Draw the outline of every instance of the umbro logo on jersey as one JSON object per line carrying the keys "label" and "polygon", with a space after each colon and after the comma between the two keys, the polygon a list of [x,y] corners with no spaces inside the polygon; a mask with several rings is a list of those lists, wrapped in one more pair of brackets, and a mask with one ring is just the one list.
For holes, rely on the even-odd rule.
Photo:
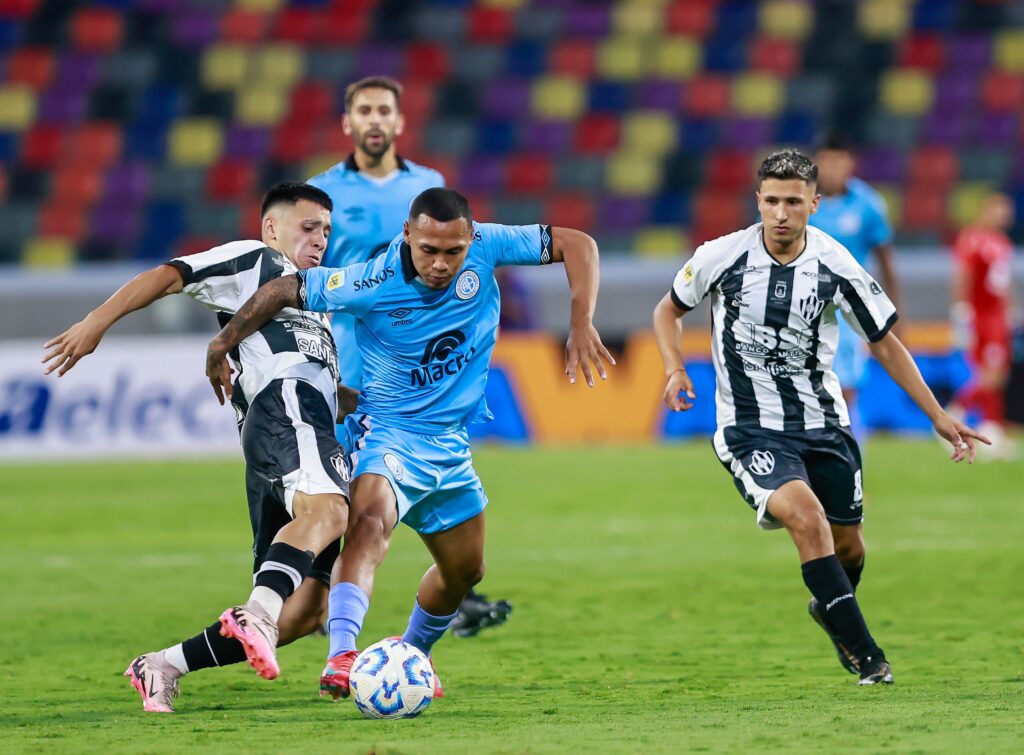
{"label": "umbro logo on jersey", "polygon": [[800,311],[802,316],[808,322],[813,322],[821,315],[826,303],[814,294],[810,295],[799,301]]}
{"label": "umbro logo on jersey", "polygon": [[754,474],[760,476],[769,474],[773,471],[775,463],[773,454],[769,451],[765,450],[756,450],[752,453],[749,465],[750,471]]}
{"label": "umbro logo on jersey", "polygon": [[350,222],[360,222],[364,220],[365,212],[365,208],[358,206],[351,206],[342,210]]}
{"label": "umbro logo on jersey", "polygon": [[403,308],[398,308],[388,313],[388,316],[397,319],[404,319],[412,313],[413,309]]}

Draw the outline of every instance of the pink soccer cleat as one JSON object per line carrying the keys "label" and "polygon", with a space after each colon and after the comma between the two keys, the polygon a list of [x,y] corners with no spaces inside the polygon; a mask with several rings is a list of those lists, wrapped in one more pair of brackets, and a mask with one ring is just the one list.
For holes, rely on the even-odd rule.
{"label": "pink soccer cleat", "polygon": [[349,679],[352,666],[359,652],[355,650],[350,650],[339,654],[329,659],[322,673],[320,680],[320,697],[329,696],[336,700],[350,696],[350,684]]}
{"label": "pink soccer cleat", "polygon": [[174,713],[172,699],[179,695],[179,687],[177,677],[162,664],[154,661],[152,654],[144,654],[134,659],[125,671],[123,675],[129,678],[131,684],[142,698],[144,712]]}
{"label": "pink soccer cleat", "polygon": [[276,624],[260,605],[251,602],[241,606],[236,606],[225,611],[220,618],[222,636],[236,639],[242,644],[249,663],[261,677],[271,680],[277,677],[280,672],[275,653],[279,632]]}

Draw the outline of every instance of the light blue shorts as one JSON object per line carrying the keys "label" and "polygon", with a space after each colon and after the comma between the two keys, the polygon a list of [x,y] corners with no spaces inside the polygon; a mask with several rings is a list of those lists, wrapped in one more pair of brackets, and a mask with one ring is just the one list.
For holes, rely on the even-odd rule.
{"label": "light blue shorts", "polygon": [[389,480],[396,496],[399,520],[423,535],[449,530],[481,513],[489,502],[473,465],[466,429],[441,435],[423,435],[377,424],[371,416],[364,414],[348,415],[343,426],[346,436],[343,446],[348,450],[353,479],[365,473],[381,475]]}
{"label": "light blue shorts", "polygon": [[840,317],[839,322],[839,338],[833,364],[833,370],[836,374],[843,389],[859,389],[865,377],[867,364],[867,353],[863,342],[859,335]]}
{"label": "light blue shorts", "polygon": [[332,334],[336,344],[339,361],[339,381],[347,386],[357,390],[361,389],[362,379],[362,360],[356,341],[355,333],[356,321],[352,315],[345,313],[333,313],[331,321]]}

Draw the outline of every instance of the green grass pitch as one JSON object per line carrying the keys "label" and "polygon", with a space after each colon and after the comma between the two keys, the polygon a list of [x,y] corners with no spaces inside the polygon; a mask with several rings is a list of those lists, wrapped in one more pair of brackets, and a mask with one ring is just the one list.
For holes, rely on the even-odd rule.
{"label": "green grass pitch", "polygon": [[[510,624],[472,639],[445,638],[434,652],[448,694],[414,721],[364,721],[350,703],[331,704],[315,695],[326,640],[308,637],[280,651],[282,677],[270,683],[244,666],[204,671],[184,678],[176,715],[143,714],[139,698],[120,675],[134,654],[162,647],[191,635],[249,592],[250,574],[248,526],[239,461],[0,466],[0,583],[4,587],[0,659],[0,752],[334,752],[345,753],[799,751],[1020,752],[1024,712],[1024,519],[1020,465],[954,466],[935,443],[879,440],[867,448],[867,569],[858,595],[874,633],[894,664],[896,686],[862,689],[839,666],[825,636],[809,619],[795,551],[783,532],[761,533],[706,442],[672,446],[529,449],[482,447],[476,463],[490,494],[487,593],[515,604]],[[402,630],[427,554],[412,532],[400,527],[383,568],[361,641],[365,645]]]}

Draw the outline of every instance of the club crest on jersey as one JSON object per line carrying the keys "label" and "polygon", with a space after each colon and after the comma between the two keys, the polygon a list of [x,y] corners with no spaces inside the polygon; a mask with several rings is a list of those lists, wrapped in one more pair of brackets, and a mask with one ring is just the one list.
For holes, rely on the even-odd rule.
{"label": "club crest on jersey", "polygon": [[756,475],[761,476],[769,474],[773,471],[775,463],[773,454],[767,450],[756,450],[752,453],[749,467],[751,472]]}
{"label": "club crest on jersey", "polygon": [[876,281],[871,280],[869,286],[871,293],[875,295],[880,295],[883,291]]}
{"label": "club crest on jersey", "polygon": [[398,457],[392,453],[389,452],[384,454],[383,459],[384,463],[391,472],[397,481],[402,481],[404,477],[404,467]]}
{"label": "club crest on jersey", "polygon": [[330,462],[343,481],[347,482],[350,480],[350,476],[347,464],[343,453],[338,453],[330,456]]}
{"label": "club crest on jersey", "polygon": [[810,294],[799,302],[800,310],[802,316],[808,322],[813,322],[821,315],[826,303],[814,294]]}
{"label": "club crest on jersey", "polygon": [[455,292],[457,297],[463,301],[471,299],[476,295],[480,288],[480,279],[477,273],[472,270],[465,270],[458,277],[455,284]]}
{"label": "club crest on jersey", "polygon": [[344,285],[345,279],[345,271],[338,271],[329,276],[327,283],[327,289],[332,290],[336,289]]}
{"label": "club crest on jersey", "polygon": [[783,299],[786,297],[788,288],[786,281],[779,281],[775,284],[774,293],[774,299]]}

